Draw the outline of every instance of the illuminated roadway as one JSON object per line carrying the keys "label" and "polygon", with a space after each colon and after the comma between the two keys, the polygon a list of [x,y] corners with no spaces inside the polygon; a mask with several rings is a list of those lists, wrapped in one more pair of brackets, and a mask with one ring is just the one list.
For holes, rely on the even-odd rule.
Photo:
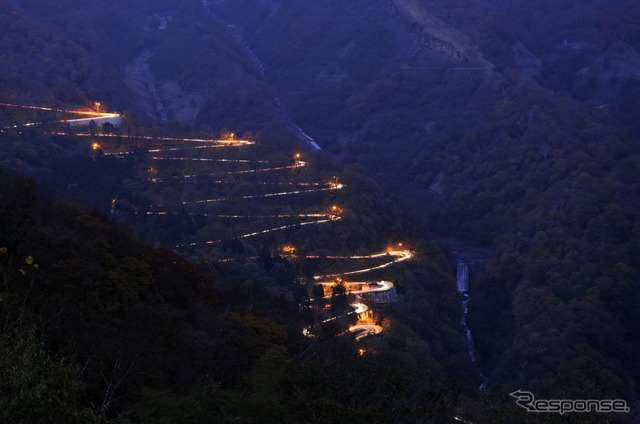
{"label": "illuminated roadway", "polygon": [[[276,227],[258,231],[245,234],[233,238],[243,239],[257,236],[267,234],[273,232],[280,231],[292,228],[315,224],[322,224],[336,221],[342,218],[339,216],[332,216],[327,219],[320,220],[308,221]],[[225,240],[220,239],[218,240],[212,240],[201,242],[195,242],[177,245],[174,247],[178,248],[211,245],[221,243]]]}
{"label": "illuminated roadway", "polygon": [[[222,140],[211,140],[198,138],[161,137],[151,136],[96,133],[74,133],[73,136],[144,140],[150,140],[156,142],[171,142],[194,143],[199,145],[194,146],[162,147],[148,149],[149,153],[175,152],[193,149],[205,149],[227,147],[239,147],[256,144],[249,140],[230,139]],[[94,103],[99,111],[85,110],[67,110],[48,107],[0,103],[0,106],[84,116],[80,118],[19,124],[8,127],[14,129],[51,123],[66,123],[72,126],[88,125],[92,121],[97,124],[107,122],[117,125],[121,123],[122,115],[115,113],[99,112],[100,103]],[[247,238],[291,228],[315,224],[322,224],[338,220],[342,217],[334,213],[327,214],[269,215],[259,215],[255,216],[199,214],[205,216],[240,219],[261,218],[324,218],[276,227],[240,235],[238,238]],[[292,185],[318,187],[308,189],[243,196],[238,198],[246,200],[293,195],[342,189],[344,185],[340,183],[328,183],[328,187],[320,187],[321,183],[289,183]],[[218,158],[168,157],[155,155],[151,158],[156,161],[188,161],[254,164],[274,164],[270,161]],[[250,173],[269,172],[306,167],[308,162],[300,160],[300,154],[296,154],[294,163],[290,165],[279,165],[246,170],[211,173],[205,176],[246,174]],[[183,205],[222,202],[231,198],[215,198],[182,202]],[[183,244],[175,247],[206,245],[222,242],[221,240],[211,240],[203,242]],[[124,156],[134,153],[130,151],[103,152],[108,156]],[[191,178],[203,178],[200,174],[182,176],[184,183]],[[168,215],[166,211],[146,212],[147,215]],[[71,135],[65,132],[51,132],[47,134],[65,136]],[[162,182],[163,178],[149,178],[154,183]],[[102,149],[99,143],[94,143],[93,150]],[[112,203],[112,212],[115,207],[116,199]],[[221,180],[209,183],[223,183]]]}
{"label": "illuminated roadway", "polygon": [[235,197],[228,197],[207,199],[191,201],[185,201],[181,203],[184,205],[192,204],[213,203],[226,201],[232,199],[251,199],[264,198],[286,196],[318,192],[329,191],[336,190],[330,187],[325,188],[320,188],[301,190],[281,192],[268,193],[256,195],[250,195]]}
{"label": "illuminated roadway", "polygon": [[356,342],[363,338],[370,335],[380,334],[383,330],[381,326],[376,325],[372,324],[357,324],[349,327],[349,331],[355,334]]}
{"label": "illuminated roadway", "polygon": [[[256,173],[266,172],[270,172],[293,169],[302,168],[308,165],[303,161],[297,161],[291,165],[285,165],[272,167],[258,168],[247,170],[232,171],[209,173],[204,175],[198,174],[192,174],[184,175],[180,177],[171,177],[174,178],[181,178],[185,179],[194,178],[200,178],[208,176],[213,176],[234,175]],[[161,181],[163,179],[158,179]]]}
{"label": "illuminated roadway", "polygon": [[[197,146],[163,147],[147,150],[151,153],[173,152],[191,149],[207,149],[212,148],[251,145],[255,143],[248,140],[210,140],[194,138],[181,138],[125,135],[119,134],[98,134],[76,133],[75,136],[149,140],[165,142],[188,142],[202,144]],[[411,259],[413,255],[407,250],[392,250],[390,251],[371,255],[333,256],[324,256],[318,255],[296,256],[311,259],[351,259],[355,260],[383,258],[389,256],[395,259],[380,265],[341,273],[323,275],[314,277],[315,280],[331,279],[335,277],[365,273],[385,268],[399,262]],[[121,114],[86,110],[66,110],[44,107],[0,103],[0,106],[65,113],[84,116],[83,118],[65,119],[55,121],[73,126],[88,125],[92,121],[97,124],[104,123],[120,124],[122,119]],[[222,218],[242,219],[259,218],[281,218],[302,217],[325,218],[281,226],[245,234],[237,237],[241,239],[306,225],[327,223],[341,219],[339,214],[320,214],[240,215],[192,214]],[[377,292],[384,292],[394,288],[393,282],[383,281],[345,282],[346,286],[359,286],[359,290],[352,290],[348,292],[356,295]],[[243,196],[239,199],[252,199],[285,196],[342,189],[344,185],[336,182],[325,187]],[[222,159],[152,156],[154,161],[185,161],[220,162],[258,164],[270,164],[270,161],[263,161],[236,159]],[[275,171],[305,167],[307,163],[297,159],[293,164],[267,167],[250,170],[232,171],[208,174],[207,176],[228,175]],[[354,333],[357,341],[369,335],[380,334],[383,328],[373,324],[358,324],[349,327],[348,331]],[[354,311],[341,316],[332,317],[322,322],[327,322],[352,314],[362,314],[369,309],[367,305],[359,301],[352,304]],[[183,205],[226,201],[230,198],[216,198],[182,202]],[[181,244],[175,247],[208,245],[221,242],[223,240],[211,240],[206,242]],[[44,124],[52,122],[32,122],[6,127],[14,129]],[[291,182],[290,185],[306,186],[319,186],[321,183],[297,183]],[[165,211],[149,211],[146,215],[168,215]],[[106,155],[122,156],[133,152],[110,152]],[[184,175],[183,181],[203,176],[197,175]],[[316,283],[325,286],[334,286],[335,281]],[[52,134],[65,136],[70,134],[57,132]],[[152,182],[161,182],[162,178],[153,178]],[[95,143],[94,149],[102,147]],[[213,183],[224,183],[218,180]],[[303,333],[309,334],[306,328]]]}
{"label": "illuminated roadway", "polygon": [[[86,110],[65,110],[46,107],[22,105],[4,103],[0,103],[0,106],[9,107],[56,112],[79,115],[89,116],[85,118],[69,119],[65,119],[54,121],[55,122],[68,123],[72,126],[81,125],[88,125],[93,120],[96,124],[109,122],[115,125],[121,123],[122,118],[120,114],[114,113],[104,113]],[[30,123],[19,124],[8,127],[9,128],[15,128],[26,127],[45,124],[51,122],[34,122]]]}
{"label": "illuminated roadway", "polygon": [[[314,277],[315,280],[324,280],[348,275],[365,273],[385,268],[403,261],[411,259],[414,255],[408,250],[392,250],[368,255],[287,255],[293,258],[316,259],[350,259],[354,260],[373,259],[383,258],[389,256],[395,259],[377,266],[364,268],[341,273],[323,275]],[[354,314],[359,315],[369,309],[367,305],[363,303],[359,295],[369,293],[379,293],[389,291],[395,287],[392,282],[384,280],[377,281],[345,282],[339,281],[346,287],[346,294],[353,294],[357,296],[357,301],[350,305],[355,310],[342,315],[336,316],[323,320],[322,323],[333,321]],[[348,331],[355,334],[356,342],[369,335],[381,334],[383,330],[381,326],[367,323],[360,323],[349,327]],[[326,287],[332,287],[337,285],[338,281],[322,281],[315,283]],[[307,327],[303,329],[304,336],[311,336],[310,328]],[[326,295],[326,299],[331,298],[331,295]]]}
{"label": "illuminated roadway", "polygon": [[386,268],[391,266],[394,264],[411,259],[414,255],[408,250],[393,250],[391,251],[371,255],[351,256],[304,256],[304,258],[315,259],[325,258],[328,259],[371,259],[380,258],[388,256],[396,258],[388,262],[377,266],[364,268],[346,272],[330,274],[315,276],[314,279],[319,280],[330,279],[336,277],[365,273]]}
{"label": "illuminated roadway", "polygon": [[[389,281],[381,280],[379,281],[351,282],[351,281],[342,283],[346,286],[356,286],[361,285],[362,288],[359,290],[348,290],[346,294],[357,294],[380,292],[388,291],[394,288],[394,284]],[[329,287],[336,285],[335,280],[330,282],[319,282],[314,284],[318,284]],[[332,296],[326,296],[326,298],[330,298]]]}
{"label": "illuminated roadway", "polygon": [[[46,124],[51,123],[68,123],[73,126],[89,125],[92,120],[97,124],[108,122],[117,125],[121,123],[122,119],[122,115],[115,113],[86,110],[67,110],[38,106],[22,105],[0,102],[0,106],[53,112],[80,115],[86,118],[64,119],[54,121],[34,122],[14,125],[6,128],[15,128]],[[115,134],[109,134],[99,133],[95,134],[85,133],[74,133],[73,136],[84,137],[113,138],[149,140],[165,142],[185,142],[203,143],[203,146],[190,147],[196,149],[204,149],[213,148],[246,146],[255,144],[254,141],[238,139],[214,139],[163,137],[137,135]],[[186,149],[183,147],[175,148],[164,148],[149,150],[150,153],[158,153],[164,151],[176,151]],[[68,136],[70,134],[62,132],[51,132],[47,134]],[[132,152],[123,152],[119,154],[127,154]]]}

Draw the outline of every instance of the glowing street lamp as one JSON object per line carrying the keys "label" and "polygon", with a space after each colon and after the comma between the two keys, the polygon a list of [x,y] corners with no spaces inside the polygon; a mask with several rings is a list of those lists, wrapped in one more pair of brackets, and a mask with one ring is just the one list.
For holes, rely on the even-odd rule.
{"label": "glowing street lamp", "polygon": [[97,150],[101,147],[99,144],[100,143],[95,142],[93,143],[92,144],[92,150],[96,151]]}
{"label": "glowing street lamp", "polygon": [[336,205],[332,205],[330,209],[329,216],[329,217],[331,220],[335,220],[339,219],[343,211],[340,207]]}
{"label": "glowing street lamp", "polygon": [[329,188],[333,190],[339,190],[343,188],[344,186],[344,184],[339,181],[338,177],[334,176],[328,183]]}
{"label": "glowing street lamp", "polygon": [[95,102],[94,105],[97,113],[101,113],[100,112],[101,103],[99,102]]}

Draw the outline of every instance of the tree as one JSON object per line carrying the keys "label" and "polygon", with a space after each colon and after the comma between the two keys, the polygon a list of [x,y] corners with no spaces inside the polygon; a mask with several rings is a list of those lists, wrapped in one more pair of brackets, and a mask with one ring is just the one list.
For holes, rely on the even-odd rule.
{"label": "tree", "polygon": [[92,136],[96,136],[96,135],[98,131],[98,127],[95,121],[93,120],[91,120],[89,124],[89,131],[91,135]]}
{"label": "tree", "polygon": [[104,134],[112,134],[116,133],[116,127],[112,124],[113,123],[107,122],[102,125],[101,132]]}
{"label": "tree", "polygon": [[262,263],[266,271],[270,271],[273,267],[275,263],[275,262],[269,250],[264,244],[260,250],[260,254],[258,260],[258,261]]}
{"label": "tree", "polygon": [[338,284],[334,287],[333,287],[331,299],[331,307],[332,311],[342,311],[346,310],[347,306],[347,302],[346,289],[344,284]]}
{"label": "tree", "polygon": [[319,284],[315,284],[312,288],[312,297],[315,304],[319,307],[323,305],[324,303],[324,289],[323,285]]}
{"label": "tree", "polygon": [[84,387],[75,378],[76,371],[72,365],[63,360],[54,360],[44,350],[31,329],[17,329],[14,335],[4,335],[0,344],[0,367],[3,371],[0,375],[0,422],[48,422],[54,418],[60,422],[75,424],[98,422],[95,412],[80,405],[80,400]]}

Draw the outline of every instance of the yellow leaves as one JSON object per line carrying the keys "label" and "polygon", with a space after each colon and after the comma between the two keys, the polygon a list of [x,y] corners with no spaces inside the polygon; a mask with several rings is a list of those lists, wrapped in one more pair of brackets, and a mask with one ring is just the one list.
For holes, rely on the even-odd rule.
{"label": "yellow leaves", "polygon": [[[29,265],[30,266],[34,269],[37,270],[39,269],[39,265],[36,263],[35,262],[32,256],[26,256],[24,260],[25,264]],[[24,277],[26,275],[26,271],[25,270],[21,268],[19,271],[20,275]]]}
{"label": "yellow leaves", "polygon": [[39,269],[39,265],[36,263],[34,263],[34,260],[32,256],[27,256],[25,259],[25,263],[28,265],[32,266],[33,268],[37,270]]}

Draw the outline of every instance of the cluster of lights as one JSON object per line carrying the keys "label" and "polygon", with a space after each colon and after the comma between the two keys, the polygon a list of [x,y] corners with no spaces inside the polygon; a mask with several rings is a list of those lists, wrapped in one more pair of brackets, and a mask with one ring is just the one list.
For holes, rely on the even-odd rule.
{"label": "cluster of lights", "polygon": [[327,184],[331,190],[339,190],[343,189],[345,185],[344,184],[340,182],[338,178],[334,176]]}
{"label": "cluster of lights", "polygon": [[287,254],[295,254],[297,250],[295,246],[289,245],[287,245],[282,247],[282,253]]}

